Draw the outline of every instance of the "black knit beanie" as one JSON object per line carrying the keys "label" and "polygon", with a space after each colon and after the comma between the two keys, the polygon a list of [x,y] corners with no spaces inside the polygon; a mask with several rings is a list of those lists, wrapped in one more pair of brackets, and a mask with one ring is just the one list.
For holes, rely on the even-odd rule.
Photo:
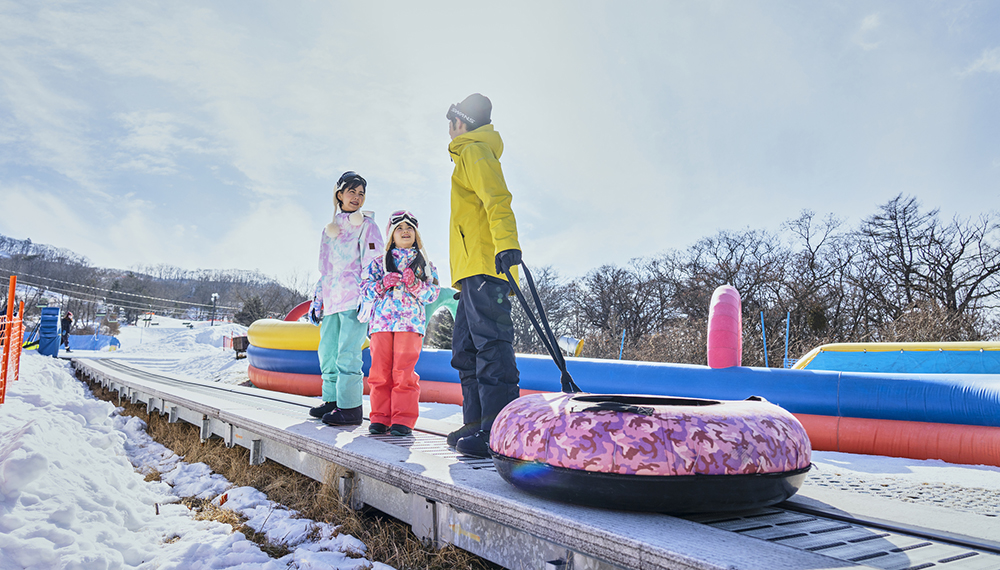
{"label": "black knit beanie", "polygon": [[450,121],[456,118],[460,119],[467,124],[469,130],[473,130],[487,124],[490,124],[492,107],[491,101],[486,97],[479,93],[475,93],[465,98],[461,103],[451,106],[446,116]]}

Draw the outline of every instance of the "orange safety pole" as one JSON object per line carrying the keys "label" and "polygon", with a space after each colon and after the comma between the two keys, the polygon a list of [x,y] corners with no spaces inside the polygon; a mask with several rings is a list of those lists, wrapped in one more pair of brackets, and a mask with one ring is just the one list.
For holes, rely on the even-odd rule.
{"label": "orange safety pole", "polygon": [[19,378],[19,372],[20,356],[23,349],[24,315],[24,301],[19,301],[19,307],[18,316],[16,320],[16,330],[14,336],[16,338],[16,342],[12,343],[12,346],[16,346],[17,348],[13,356],[13,381],[17,381]]}
{"label": "orange safety pole", "polygon": [[16,275],[11,275],[9,282],[7,309],[6,315],[3,322],[6,326],[4,327],[2,359],[0,363],[0,403],[3,403],[5,397],[8,374],[8,361],[9,357],[12,333],[12,328],[11,324],[13,313],[14,296],[16,291]]}

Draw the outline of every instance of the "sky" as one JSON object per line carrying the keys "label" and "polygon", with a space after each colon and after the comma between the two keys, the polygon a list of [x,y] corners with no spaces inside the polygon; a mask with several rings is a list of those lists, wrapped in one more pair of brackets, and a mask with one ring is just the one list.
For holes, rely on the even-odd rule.
{"label": "sky", "polygon": [[[368,566],[365,544],[349,534],[334,535],[331,525],[294,517],[294,513],[251,487],[236,487],[203,463],[188,463],[150,438],[141,419],[120,415],[113,404],[96,399],[74,376],[69,362],[26,351],[21,358],[20,379],[9,384],[5,403],[0,404],[0,568],[72,568],[197,569],[202,568],[354,570]],[[234,360],[232,351],[221,347],[224,334],[246,334],[240,325],[209,326],[203,321],[188,329],[180,320],[157,316],[155,327],[124,326],[120,334],[121,349],[110,354],[74,350],[74,356],[132,359],[155,372],[234,384],[246,381],[247,359]],[[1000,467],[949,464],[938,460],[920,460],[813,451],[814,477],[830,474],[853,488],[943,485],[973,494],[1000,490]],[[249,525],[275,542],[284,542],[292,553],[274,560],[226,524],[198,519],[178,501],[184,497],[199,497],[246,516]],[[461,426],[461,406],[421,402],[420,415]],[[144,475],[155,469],[161,474],[160,481],[144,481]],[[389,566],[374,561],[372,570],[390,570]]]}
{"label": "sky", "polygon": [[987,1],[759,2],[399,2],[125,2],[0,2],[0,234],[71,249],[103,267],[167,264],[187,269],[257,269],[288,283],[316,279],[319,233],[332,214],[333,185],[342,172],[355,169],[369,181],[367,204],[381,226],[392,209],[408,208],[417,215],[428,251],[446,281],[450,175],[446,110],[472,92],[481,92],[493,100],[493,123],[505,141],[502,161],[526,263],[575,278],[599,266],[686,247],[721,230],[774,229],[806,209],[855,223],[901,192],[950,219],[1000,209],[1000,6]]}

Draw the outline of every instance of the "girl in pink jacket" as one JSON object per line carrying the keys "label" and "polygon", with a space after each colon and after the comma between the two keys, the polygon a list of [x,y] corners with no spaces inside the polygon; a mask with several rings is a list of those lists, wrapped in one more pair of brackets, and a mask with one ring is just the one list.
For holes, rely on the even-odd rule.
{"label": "girl in pink jacket", "polygon": [[417,219],[410,211],[400,210],[391,215],[387,228],[385,253],[368,266],[362,287],[362,312],[370,311],[369,324],[371,363],[368,380],[370,391],[370,434],[382,434],[387,431],[397,436],[409,435],[418,417],[419,377],[413,370],[419,358],[426,325],[426,305],[436,301],[440,291],[436,269],[427,258],[418,229]]}
{"label": "girl in pink jacket", "polygon": [[382,238],[371,212],[362,212],[367,184],[364,178],[352,171],[347,171],[338,181],[334,196],[335,211],[333,221],[325,227],[321,235],[319,262],[321,277],[317,284],[309,316],[312,323],[320,325],[320,339],[318,353],[323,380],[322,387],[323,404],[310,410],[310,414],[331,425],[361,425],[363,420],[362,399],[363,392],[362,351],[367,326],[357,318],[361,298],[362,272],[383,250]]}

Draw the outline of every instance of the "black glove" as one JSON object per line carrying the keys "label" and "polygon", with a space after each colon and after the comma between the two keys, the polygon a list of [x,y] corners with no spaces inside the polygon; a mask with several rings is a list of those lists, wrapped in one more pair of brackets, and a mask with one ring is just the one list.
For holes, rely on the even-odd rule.
{"label": "black glove", "polygon": [[322,321],[322,317],[320,317],[315,309],[311,309],[308,315],[310,323],[314,325],[320,325]]}
{"label": "black glove", "polygon": [[521,251],[517,249],[510,249],[499,252],[496,256],[495,261],[497,273],[500,275],[505,275],[512,266],[519,265],[521,262]]}

